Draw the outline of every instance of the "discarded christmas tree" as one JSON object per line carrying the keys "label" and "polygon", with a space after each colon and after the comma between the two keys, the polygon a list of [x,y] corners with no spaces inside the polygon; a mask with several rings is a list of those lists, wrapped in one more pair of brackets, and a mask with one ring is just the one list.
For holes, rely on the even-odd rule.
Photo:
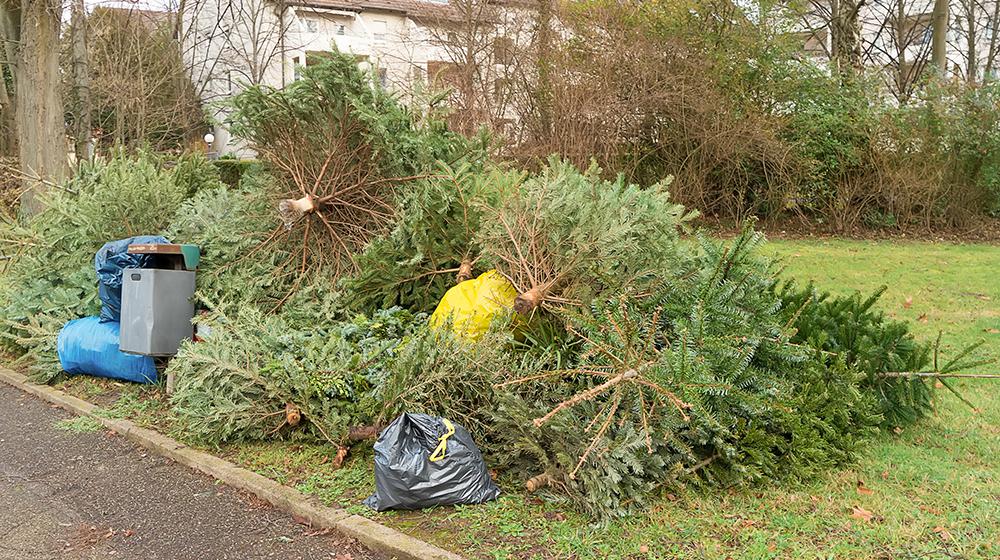
{"label": "discarded christmas tree", "polygon": [[293,248],[285,267],[275,273],[304,277],[309,269],[324,268],[335,277],[356,270],[355,255],[369,240],[390,228],[395,213],[394,186],[426,174],[436,159],[452,159],[452,154],[464,148],[464,143],[431,117],[422,123],[367,74],[360,70],[353,56],[334,52],[304,70],[302,77],[280,91],[256,85],[233,97],[229,124],[233,134],[254,149],[274,179],[274,201],[279,217],[274,232],[263,244],[279,243]]}
{"label": "discarded christmas tree", "polygon": [[540,308],[553,309],[584,304],[603,292],[612,294],[675,260],[678,252],[678,229],[697,214],[685,212],[682,206],[670,202],[666,188],[669,180],[647,188],[627,184],[621,176],[614,181],[600,179],[600,169],[594,166],[582,173],[571,164],[552,158],[541,172],[527,180],[494,211],[487,213],[476,238],[486,263],[495,268],[511,282],[520,294],[513,307],[521,314],[529,314]]}
{"label": "discarded christmas tree", "polygon": [[456,283],[472,278],[485,271],[480,258],[482,251],[476,236],[481,226],[485,213],[516,188],[523,179],[523,174],[464,161],[454,165],[440,163],[432,176],[410,183],[400,197],[396,223],[391,232],[371,242],[356,258],[359,272],[343,281],[343,287],[350,296],[350,304],[364,312],[395,305],[426,312],[432,312],[449,287]]}

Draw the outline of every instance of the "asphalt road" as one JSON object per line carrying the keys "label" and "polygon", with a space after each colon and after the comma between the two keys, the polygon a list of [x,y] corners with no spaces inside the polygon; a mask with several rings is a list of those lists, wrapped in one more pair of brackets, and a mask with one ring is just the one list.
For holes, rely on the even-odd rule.
{"label": "asphalt road", "polygon": [[312,530],[249,495],[216,483],[210,478],[144,450],[106,430],[80,434],[57,427],[58,421],[75,417],[0,382],[0,560],[77,559],[207,560],[302,559],[367,560],[380,557],[339,534]]}

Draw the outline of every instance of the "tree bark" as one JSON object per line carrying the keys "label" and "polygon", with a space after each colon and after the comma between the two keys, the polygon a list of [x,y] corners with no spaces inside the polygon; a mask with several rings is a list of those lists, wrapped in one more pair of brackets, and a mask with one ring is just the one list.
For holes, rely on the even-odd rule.
{"label": "tree bark", "polygon": [[932,63],[939,77],[945,78],[947,74],[947,55],[946,57],[949,10],[949,4],[948,0],[935,0],[932,16]]}
{"label": "tree bark", "polygon": [[89,160],[93,156],[91,143],[92,129],[91,120],[92,110],[89,73],[89,64],[87,46],[87,38],[88,30],[84,0],[74,0],[72,8],[72,61],[74,98],[75,149],[76,157],[78,162]]}
{"label": "tree bark", "polygon": [[989,43],[984,71],[984,81],[992,79],[992,75],[997,57],[999,44],[998,41],[998,34],[1000,34],[1000,0],[995,0],[993,4],[993,11],[989,20],[989,26],[990,32]]}
{"label": "tree bark", "polygon": [[834,66],[843,73],[852,75],[860,71],[862,67],[862,55],[859,15],[861,8],[865,5],[865,0],[832,0],[831,5],[831,50]]}
{"label": "tree bark", "polygon": [[538,0],[537,25],[535,41],[536,45],[537,82],[534,94],[538,120],[537,127],[537,133],[540,140],[544,141],[549,139],[552,133],[552,100],[553,94],[552,85],[553,28],[553,0]]}
{"label": "tree bark", "polygon": [[38,194],[51,183],[63,181],[68,173],[67,146],[62,99],[60,93],[59,52],[59,37],[62,8],[59,0],[22,0],[21,17],[20,52],[17,69],[16,108],[21,169],[25,176],[25,190],[21,197],[21,211],[31,215],[41,209]]}
{"label": "tree bark", "polygon": [[19,37],[20,15],[19,11],[20,5],[19,0],[0,0],[0,156],[17,156],[17,128],[15,107],[16,103],[15,91],[16,85],[16,47]]}

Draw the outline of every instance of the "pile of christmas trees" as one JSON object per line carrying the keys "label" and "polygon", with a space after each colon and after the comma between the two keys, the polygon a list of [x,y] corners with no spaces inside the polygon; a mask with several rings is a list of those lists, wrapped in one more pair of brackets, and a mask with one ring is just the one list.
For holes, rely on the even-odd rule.
{"label": "pile of christmas trees", "polygon": [[[933,369],[931,348],[872,310],[878,296],[838,298],[782,282],[771,263],[758,255],[764,238],[749,227],[728,243],[686,234],[694,214],[669,200],[669,180],[643,187],[553,158],[532,170],[515,170],[488,160],[483,145],[450,134],[433,114],[412,113],[383,91],[346,56],[333,55],[284,91],[254,88],[236,98],[232,129],[260,153],[262,167],[246,174],[238,188],[222,185],[199,165],[188,165],[198,187],[185,189],[181,168],[157,179],[182,202],[171,220],[149,220],[172,240],[202,245],[204,254],[197,295],[212,334],[185,346],[170,364],[177,382],[171,404],[188,437],[207,443],[275,438],[302,438],[330,442],[340,461],[349,448],[404,411],[436,413],[469,428],[504,482],[567,500],[597,517],[623,514],[676,484],[746,484],[768,479],[805,478],[844,463],[880,428],[919,420],[931,407],[932,385],[915,373]],[[425,320],[451,286],[494,270],[517,295],[475,341]],[[79,229],[53,219],[90,190],[61,193],[22,239],[75,239],[78,244],[97,243],[78,213]],[[39,248],[15,264],[26,279],[48,256]],[[26,297],[15,288],[5,295],[8,310]],[[29,289],[51,292],[55,276]],[[135,196],[155,196],[145,183],[134,190]],[[34,343],[22,334],[13,341],[26,350]],[[22,333],[30,327],[23,318],[13,318]],[[936,369],[947,372],[962,365],[954,361]]]}

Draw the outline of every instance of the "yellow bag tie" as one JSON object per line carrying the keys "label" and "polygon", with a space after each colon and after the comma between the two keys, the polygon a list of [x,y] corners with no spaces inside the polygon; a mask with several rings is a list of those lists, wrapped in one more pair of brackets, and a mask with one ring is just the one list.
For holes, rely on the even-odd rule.
{"label": "yellow bag tie", "polygon": [[447,419],[441,418],[447,429],[446,433],[439,437],[439,444],[429,458],[429,461],[436,462],[444,458],[447,448],[447,439],[451,436],[455,434],[455,429],[451,422]]}

